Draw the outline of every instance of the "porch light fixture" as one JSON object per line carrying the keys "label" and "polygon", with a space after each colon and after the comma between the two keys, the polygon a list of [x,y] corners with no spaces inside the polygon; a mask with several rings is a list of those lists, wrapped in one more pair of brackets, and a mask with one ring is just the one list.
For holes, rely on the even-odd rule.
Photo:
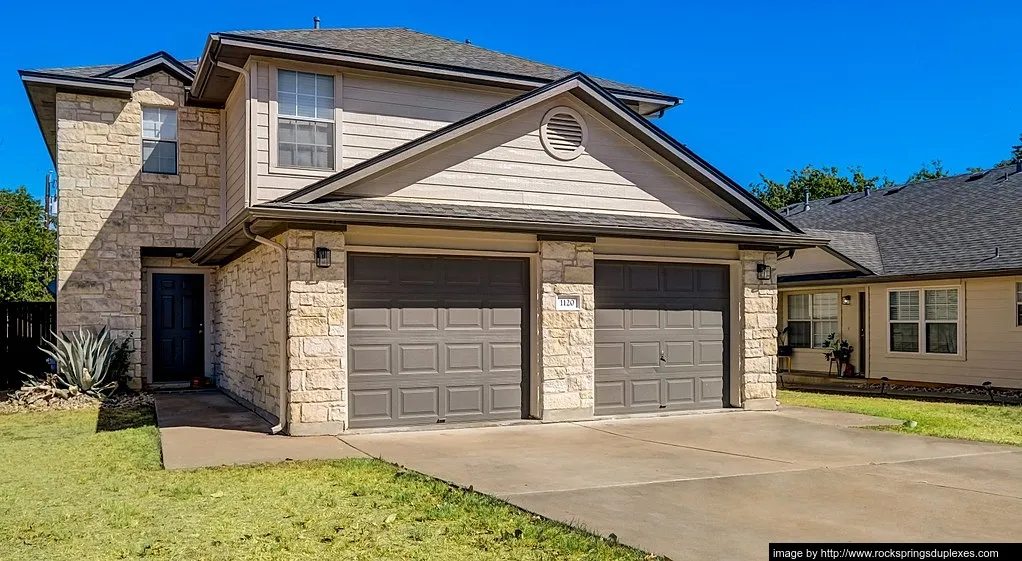
{"label": "porch light fixture", "polygon": [[850,305],[852,300],[851,296],[849,295],[844,295],[842,298],[842,304],[845,305]]}
{"label": "porch light fixture", "polygon": [[317,247],[315,250],[315,255],[316,263],[317,267],[322,268],[326,268],[330,267],[331,263],[331,249],[324,247]]}
{"label": "porch light fixture", "polygon": [[773,270],[770,266],[764,263],[758,263],[756,268],[757,274],[757,279],[763,281],[768,281],[772,279]]}

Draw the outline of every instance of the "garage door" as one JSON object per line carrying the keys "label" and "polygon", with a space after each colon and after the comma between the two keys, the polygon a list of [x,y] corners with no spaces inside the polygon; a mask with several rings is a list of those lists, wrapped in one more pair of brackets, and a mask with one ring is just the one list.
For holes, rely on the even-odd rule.
{"label": "garage door", "polygon": [[522,418],[525,412],[523,371],[527,314],[528,269],[526,260],[348,254],[349,419],[351,427],[374,427]]}
{"label": "garage door", "polygon": [[597,414],[620,414],[723,407],[728,374],[728,319],[729,273],[725,266],[635,262],[597,261],[595,272],[595,408]]}

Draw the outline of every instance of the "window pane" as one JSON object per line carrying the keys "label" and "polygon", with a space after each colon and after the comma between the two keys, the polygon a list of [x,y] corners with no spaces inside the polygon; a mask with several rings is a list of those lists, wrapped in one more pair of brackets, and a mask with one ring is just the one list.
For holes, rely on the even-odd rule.
{"label": "window pane", "polygon": [[143,157],[142,171],[150,173],[177,174],[177,144],[174,142],[156,141],[144,140],[142,145]]}
{"label": "window pane", "polygon": [[926,325],[926,353],[942,353],[957,354],[957,323],[930,323]]}
{"label": "window pane", "polygon": [[893,291],[889,293],[890,305],[890,314],[889,318],[891,321],[904,320],[919,320],[919,292],[914,291]]}
{"label": "window pane", "polygon": [[294,116],[297,115],[297,94],[281,92],[278,95],[278,115]]}
{"label": "window pane", "polygon": [[890,347],[892,351],[899,352],[919,352],[919,323],[892,323],[890,326]]}
{"label": "window pane", "polygon": [[281,166],[292,167],[295,165],[294,160],[294,144],[286,143],[280,143],[278,149],[278,165]]}
{"label": "window pane", "polygon": [[312,118],[316,118],[316,96],[300,94],[297,97],[297,115],[299,116]]}
{"label": "window pane", "polygon": [[930,320],[958,320],[958,293],[957,289],[925,290],[925,319]]}
{"label": "window pane", "polygon": [[320,169],[334,169],[333,123],[306,121],[287,118],[278,118],[278,166],[301,167]]}
{"label": "window pane", "polygon": [[279,70],[278,73],[278,94],[285,92],[292,93],[292,94],[297,92],[297,73],[293,71]]}
{"label": "window pane", "polygon": [[172,141],[177,139],[177,129],[176,110],[172,109],[156,107],[142,107],[142,138],[152,140],[168,140]]}
{"label": "window pane", "polygon": [[836,334],[838,330],[838,321],[813,321],[813,348],[821,348],[825,346],[826,339],[832,334]]}
{"label": "window pane", "polygon": [[300,72],[297,75],[297,92],[300,94],[312,95],[312,96],[316,95],[316,74]]}
{"label": "window pane", "polygon": [[801,348],[808,348],[811,346],[810,335],[810,322],[806,321],[788,321],[788,342],[791,346]]}
{"label": "window pane", "polygon": [[809,300],[811,295],[805,294],[788,295],[788,316],[789,320],[806,320],[810,319]]}
{"label": "window pane", "polygon": [[838,317],[838,293],[822,293],[812,295],[812,313],[814,319],[821,319],[836,320]]}

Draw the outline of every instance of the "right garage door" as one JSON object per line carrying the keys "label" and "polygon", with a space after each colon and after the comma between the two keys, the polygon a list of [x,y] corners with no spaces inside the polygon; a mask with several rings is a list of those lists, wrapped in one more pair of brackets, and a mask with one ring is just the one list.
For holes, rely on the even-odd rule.
{"label": "right garage door", "polygon": [[729,275],[727,266],[623,261],[597,261],[595,271],[595,406],[597,415],[640,413],[678,410],[716,408],[724,406],[728,374],[728,333]]}

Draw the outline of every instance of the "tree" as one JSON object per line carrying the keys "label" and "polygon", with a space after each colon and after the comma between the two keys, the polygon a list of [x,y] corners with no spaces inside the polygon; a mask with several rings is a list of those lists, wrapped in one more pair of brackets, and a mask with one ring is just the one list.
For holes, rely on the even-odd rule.
{"label": "tree", "polygon": [[923,164],[919,170],[913,173],[907,178],[906,183],[911,183],[945,177],[951,175],[946,168],[944,168],[940,159],[935,159],[929,164]]}
{"label": "tree", "polygon": [[1014,164],[1015,162],[1022,161],[1022,133],[1019,136],[1019,143],[1011,147],[1011,155],[1010,157],[995,164],[994,167],[1002,167]]}
{"label": "tree", "polygon": [[30,195],[24,186],[14,190],[0,190],[0,301],[46,301],[53,300],[47,289],[48,283],[56,277],[56,237],[54,232],[46,227],[45,210],[41,202]]}
{"label": "tree", "polygon": [[867,177],[858,166],[849,168],[852,177],[842,176],[837,167],[825,167],[816,168],[810,164],[799,170],[788,170],[790,177],[783,183],[772,180],[761,174],[761,182],[753,183],[750,187],[751,192],[771,208],[778,209],[804,200],[807,191],[811,200],[847,194],[862,191],[868,188],[873,189],[885,187],[893,183],[888,179],[875,176]]}

